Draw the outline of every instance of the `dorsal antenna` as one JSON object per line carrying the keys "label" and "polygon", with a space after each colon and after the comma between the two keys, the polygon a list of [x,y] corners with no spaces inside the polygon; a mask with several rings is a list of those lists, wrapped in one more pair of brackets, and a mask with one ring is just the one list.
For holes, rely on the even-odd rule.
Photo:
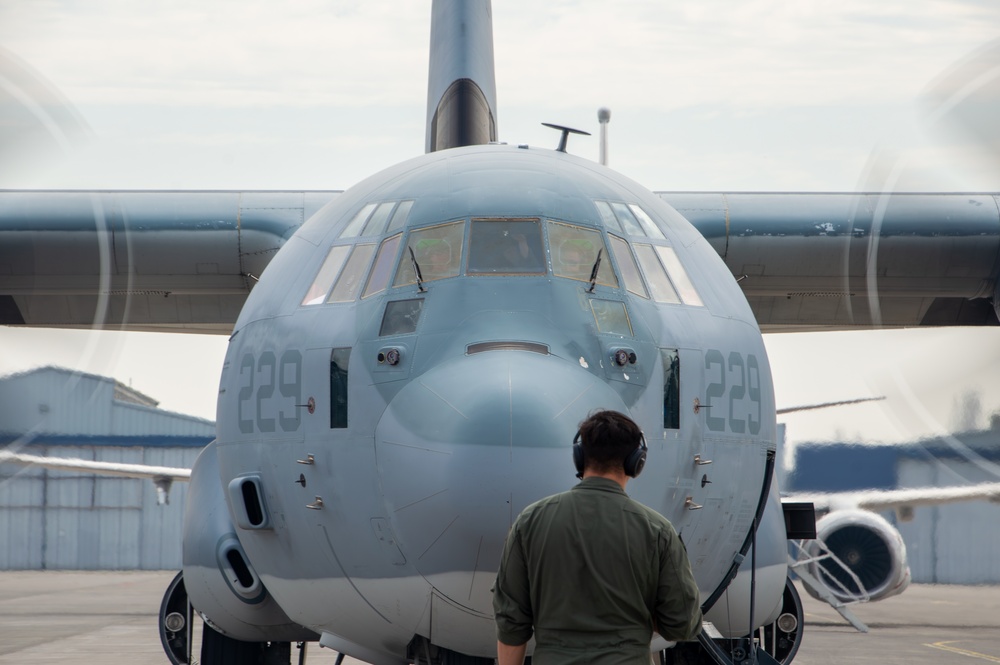
{"label": "dorsal antenna", "polygon": [[566,152],[568,137],[570,133],[588,136],[592,135],[589,132],[556,124],[543,122],[542,125],[551,128],[561,131],[560,141],[556,150],[560,152]]}

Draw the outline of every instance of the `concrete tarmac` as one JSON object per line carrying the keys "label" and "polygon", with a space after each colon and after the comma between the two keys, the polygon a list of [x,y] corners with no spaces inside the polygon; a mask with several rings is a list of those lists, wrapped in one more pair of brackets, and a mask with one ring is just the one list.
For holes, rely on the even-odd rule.
{"label": "concrete tarmac", "polygon": [[[169,662],[160,645],[157,629],[157,614],[163,593],[175,572],[0,572],[0,665],[16,664],[23,665],[89,662],[140,663],[147,665]],[[946,664],[1000,663],[1000,586],[976,587],[913,585],[899,597],[855,607],[854,612],[871,627],[869,634],[858,633],[830,607],[803,594],[806,615],[805,640],[794,661],[797,665],[822,665],[840,663],[899,665],[928,662]],[[334,663],[337,654],[310,643],[306,662],[313,665]],[[293,663],[298,656],[293,647]],[[348,658],[345,663],[360,663]]]}

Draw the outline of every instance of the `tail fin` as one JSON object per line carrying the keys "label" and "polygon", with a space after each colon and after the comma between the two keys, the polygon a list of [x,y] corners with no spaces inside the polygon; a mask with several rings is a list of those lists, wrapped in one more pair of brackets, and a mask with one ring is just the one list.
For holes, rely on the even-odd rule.
{"label": "tail fin", "polygon": [[492,13],[491,0],[434,0],[432,10],[426,141],[426,152],[496,141],[496,91],[492,31]]}

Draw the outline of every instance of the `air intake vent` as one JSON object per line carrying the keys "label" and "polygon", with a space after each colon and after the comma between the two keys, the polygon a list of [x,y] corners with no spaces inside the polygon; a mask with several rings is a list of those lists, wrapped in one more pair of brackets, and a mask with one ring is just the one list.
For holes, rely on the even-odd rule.
{"label": "air intake vent", "polygon": [[529,342],[499,341],[494,342],[485,342],[472,344],[467,347],[467,353],[468,355],[490,351],[513,350],[525,351],[547,355],[549,354],[549,349],[547,345]]}
{"label": "air intake vent", "polygon": [[216,553],[219,570],[229,589],[243,602],[250,604],[256,604],[262,602],[266,597],[266,590],[234,533],[226,534],[220,541]]}
{"label": "air intake vent", "polygon": [[239,528],[248,530],[271,529],[271,525],[262,487],[262,482],[259,476],[255,474],[235,478],[230,482],[228,487],[229,497],[236,523]]}
{"label": "air intake vent", "polygon": [[242,494],[248,520],[251,525],[258,528],[263,524],[264,520],[263,511],[256,485],[252,480],[246,479],[241,484]]}
{"label": "air intake vent", "polygon": [[255,579],[242,555],[237,549],[233,548],[226,551],[226,558],[236,576],[236,582],[246,590],[251,589],[255,583]]}

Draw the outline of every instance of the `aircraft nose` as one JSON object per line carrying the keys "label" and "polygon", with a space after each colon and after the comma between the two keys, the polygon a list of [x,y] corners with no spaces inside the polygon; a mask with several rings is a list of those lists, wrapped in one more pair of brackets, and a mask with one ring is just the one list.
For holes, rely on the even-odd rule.
{"label": "aircraft nose", "polygon": [[[576,482],[570,447],[579,422],[598,407],[628,412],[619,395],[577,362],[532,352],[503,350],[467,355],[445,362],[411,381],[393,399],[376,428],[377,459],[388,513],[404,556],[445,595],[465,607],[487,601],[508,527],[523,507],[546,495],[571,488]],[[477,571],[490,574],[472,575],[473,590],[463,576],[445,576],[448,571]],[[490,606],[471,608],[490,613]]]}

